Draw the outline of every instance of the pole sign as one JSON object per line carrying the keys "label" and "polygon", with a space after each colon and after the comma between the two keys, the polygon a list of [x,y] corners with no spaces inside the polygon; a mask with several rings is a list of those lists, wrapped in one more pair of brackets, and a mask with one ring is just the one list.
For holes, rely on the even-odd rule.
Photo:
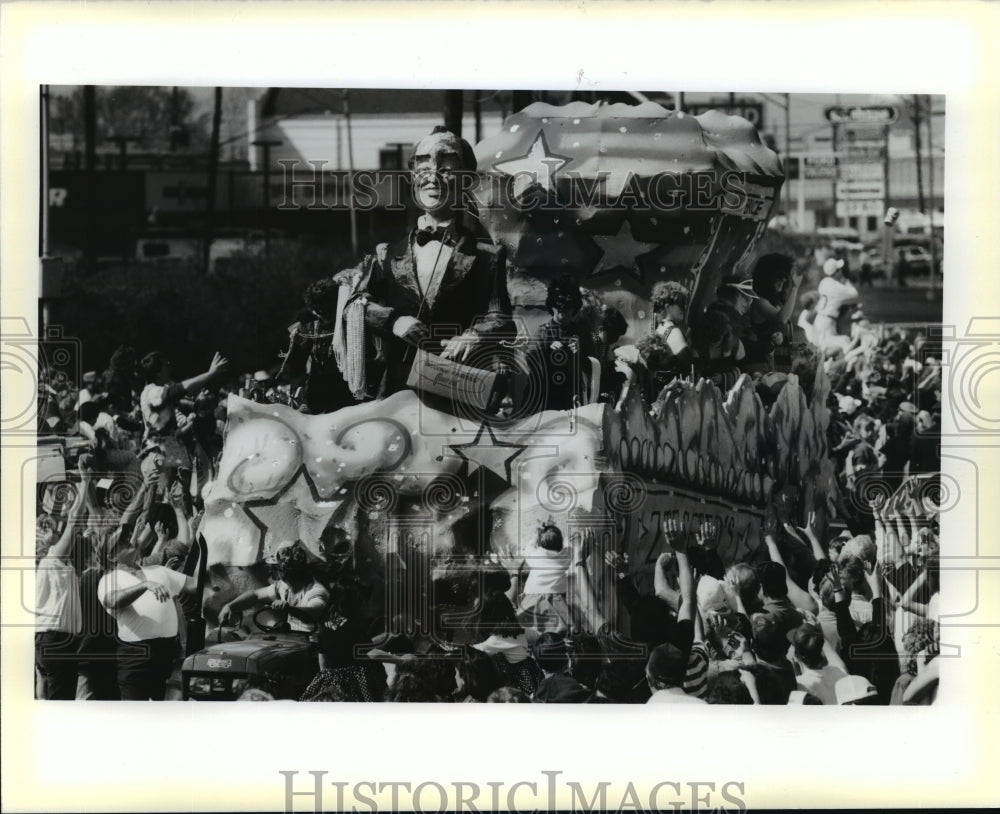
{"label": "pole sign", "polygon": [[825,118],[833,124],[862,124],[883,126],[893,124],[898,118],[898,109],[893,106],[834,106],[825,108]]}
{"label": "pole sign", "polygon": [[846,163],[861,163],[880,162],[884,160],[885,153],[883,145],[869,144],[856,144],[852,145],[848,145],[846,151]]}
{"label": "pole sign", "polygon": [[806,179],[835,179],[837,176],[837,156],[832,153],[828,155],[803,156],[803,174]]}
{"label": "pole sign", "polygon": [[883,199],[876,200],[838,200],[836,203],[836,216],[839,218],[877,216],[882,215],[885,208]]}
{"label": "pole sign", "polygon": [[878,200],[885,197],[885,187],[884,180],[880,178],[871,180],[841,180],[836,183],[836,196],[838,200],[850,201],[865,200]]}
{"label": "pole sign", "polygon": [[884,168],[882,164],[877,162],[859,163],[848,163],[844,162],[839,165],[838,174],[838,179],[842,181],[863,181],[884,180]]}

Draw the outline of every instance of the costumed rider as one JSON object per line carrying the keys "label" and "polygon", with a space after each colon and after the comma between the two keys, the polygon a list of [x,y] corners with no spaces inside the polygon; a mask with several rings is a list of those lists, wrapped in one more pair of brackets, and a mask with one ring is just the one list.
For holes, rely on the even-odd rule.
{"label": "costumed rider", "polygon": [[752,304],[758,297],[750,280],[731,278],[719,285],[716,292],[717,299],[709,305],[694,329],[695,346],[698,352],[701,375],[711,380],[722,392],[727,392],[737,381],[741,373],[741,364],[746,355],[744,340],[750,332],[749,310]]}
{"label": "costumed rider", "polygon": [[[286,378],[298,379],[305,374],[303,401],[310,414],[329,413],[354,404],[366,395],[355,377],[356,395],[341,372],[346,352],[342,318],[342,309],[350,290],[348,285],[343,288],[338,280],[327,278],[313,282],[306,290],[304,296],[305,305],[316,319],[306,322],[296,322],[289,328],[290,344],[276,379],[280,381]],[[376,348],[369,342],[365,364],[370,372],[381,360]],[[359,344],[357,349],[363,353],[367,350]]]}
{"label": "costumed rider", "polygon": [[[338,350],[340,368],[355,397],[385,397],[405,388],[419,349],[462,364],[488,369],[493,365],[492,350],[500,338],[513,335],[512,309],[507,288],[506,256],[503,248],[492,242],[470,212],[466,195],[476,170],[476,158],[469,143],[438,126],[416,146],[410,165],[414,199],[421,211],[416,228],[393,244],[381,244],[356,267],[334,277],[346,295],[340,301],[342,341]],[[364,362],[375,357],[385,361],[375,369]],[[380,348],[380,353],[371,354],[371,342]]]}

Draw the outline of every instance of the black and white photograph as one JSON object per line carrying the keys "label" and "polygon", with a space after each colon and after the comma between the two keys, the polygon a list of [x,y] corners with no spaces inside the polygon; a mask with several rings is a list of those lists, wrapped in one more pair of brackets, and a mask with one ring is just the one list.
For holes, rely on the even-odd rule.
{"label": "black and white photograph", "polygon": [[[5,310],[3,324],[5,495],[20,507],[18,540],[5,533],[6,595],[15,569],[19,608],[4,624],[33,639],[33,658],[4,658],[3,670],[29,689],[23,702],[48,720],[156,721],[243,721],[259,738],[241,746],[238,728],[205,742],[252,762],[263,739],[350,738],[370,720],[367,745],[397,717],[403,730],[446,728],[436,750],[460,749],[458,735],[504,725],[494,704],[573,705],[505,711],[524,749],[537,735],[559,754],[559,724],[660,726],[715,727],[805,731],[897,720],[908,727],[967,691],[953,620],[984,629],[998,623],[974,615],[996,587],[988,527],[989,473],[955,451],[962,433],[989,441],[996,368],[969,348],[994,346],[1000,330],[988,286],[965,323],[947,316],[971,275],[990,276],[953,245],[981,212],[955,180],[968,177],[968,134],[951,121],[966,95],[890,72],[867,85],[830,67],[812,84],[790,75],[751,86],[734,64],[709,83],[661,71],[659,83],[591,81],[487,81],[461,68],[414,87],[401,64],[387,80],[339,82],[336,71],[291,82],[287,70],[245,72],[260,84],[94,76],[67,85],[67,72],[19,90],[34,103],[35,191],[20,190],[18,229],[37,237],[30,312]],[[332,810],[748,809],[755,792],[736,769],[715,768],[710,789],[690,770],[665,769],[658,785],[618,762],[603,775],[574,773],[547,756],[522,780],[459,782],[385,782],[396,769],[320,784],[347,741],[272,771],[270,808]],[[684,704],[688,711],[632,710],[646,704]],[[801,706],[885,708],[802,711]]]}
{"label": "black and white photograph", "polygon": [[[37,481],[36,684],[39,699],[519,703],[932,704],[937,689],[940,477],[940,387],[946,100],[930,95],[455,90],[52,86],[40,89],[44,166],[41,325],[61,346],[39,361],[37,432],[45,463]],[[54,358],[72,346],[79,379]]]}

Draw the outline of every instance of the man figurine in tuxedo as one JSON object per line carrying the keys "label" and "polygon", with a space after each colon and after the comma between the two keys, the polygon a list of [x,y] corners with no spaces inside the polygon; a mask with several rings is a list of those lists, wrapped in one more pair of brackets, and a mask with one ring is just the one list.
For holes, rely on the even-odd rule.
{"label": "man figurine in tuxedo", "polygon": [[[352,302],[364,302],[364,332],[381,339],[383,359],[381,381],[368,383],[370,393],[380,398],[404,389],[418,347],[452,361],[483,368],[491,364],[490,350],[501,337],[513,334],[512,311],[507,288],[506,260],[504,248],[492,242],[464,206],[462,175],[476,172],[476,159],[470,144],[439,126],[418,144],[410,163],[414,198],[421,212],[414,230],[394,244],[381,244],[373,255],[366,256],[358,267],[342,274],[353,278]],[[480,230],[478,235],[462,222],[463,216]]]}

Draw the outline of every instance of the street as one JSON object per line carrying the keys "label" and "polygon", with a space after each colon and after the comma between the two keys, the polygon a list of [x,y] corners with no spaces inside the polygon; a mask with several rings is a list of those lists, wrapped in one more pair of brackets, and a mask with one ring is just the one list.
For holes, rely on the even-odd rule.
{"label": "street", "polygon": [[926,277],[908,280],[905,288],[880,283],[880,287],[861,289],[860,294],[864,312],[873,323],[883,322],[896,323],[916,322],[923,323],[940,323],[942,319],[942,290],[940,277],[938,279],[934,298],[928,301],[929,282]]}

